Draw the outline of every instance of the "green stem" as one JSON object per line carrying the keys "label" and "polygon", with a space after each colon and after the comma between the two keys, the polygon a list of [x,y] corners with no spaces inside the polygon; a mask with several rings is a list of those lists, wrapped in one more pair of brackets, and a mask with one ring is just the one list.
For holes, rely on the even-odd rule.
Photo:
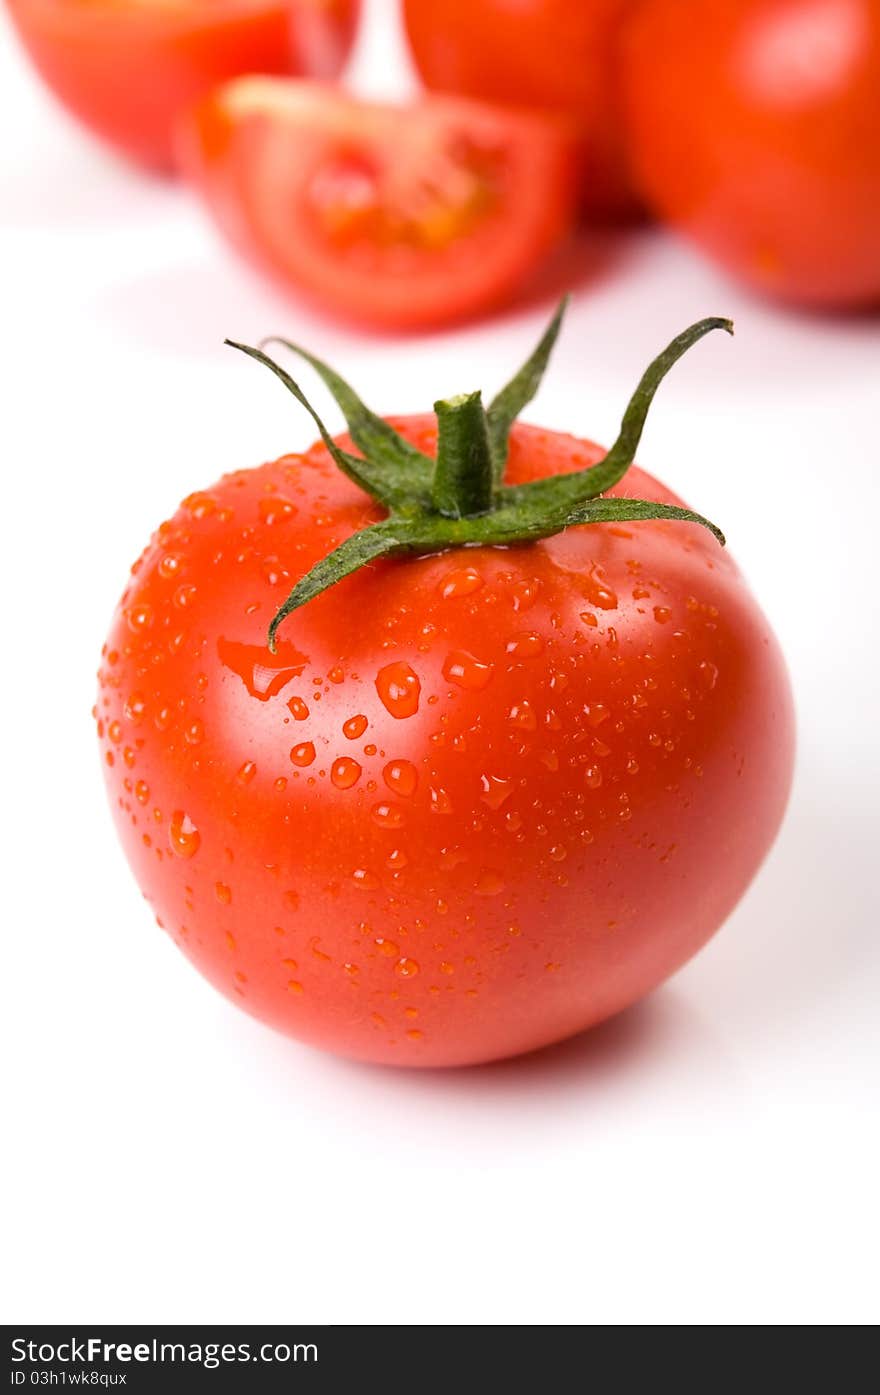
{"label": "green stem", "polygon": [[494,475],[485,413],[480,391],[436,402],[434,408],[438,423],[437,459],[432,486],[432,503],[435,511],[448,518],[464,518],[486,513],[492,507]]}

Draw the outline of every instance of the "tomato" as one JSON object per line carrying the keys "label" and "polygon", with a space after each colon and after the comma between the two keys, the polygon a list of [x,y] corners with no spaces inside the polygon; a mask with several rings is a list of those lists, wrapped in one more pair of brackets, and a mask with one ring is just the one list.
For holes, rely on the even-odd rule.
{"label": "tomato", "polygon": [[625,51],[631,157],[640,188],[656,211],[681,229],[730,272],[772,296],[810,306],[840,308],[876,305],[880,300],[880,0],[700,0],[642,0],[627,33]]}
{"label": "tomato", "polygon": [[516,0],[478,0],[404,0],[404,16],[409,43],[419,74],[428,88],[503,102],[514,102],[563,113],[574,121],[580,134],[584,167],[583,198],[585,208],[593,214],[614,215],[631,212],[635,202],[629,184],[621,132],[616,47],[620,25],[634,0]]}
{"label": "tomato", "polygon": [[[289,590],[384,511],[334,465],[324,443],[229,476],[187,498],[135,564],[103,651],[96,718],[109,793],[129,862],[162,928],[211,982],[252,1014],[302,1040],[365,1060],[424,1067],[479,1062],[530,1050],[583,1029],[635,1001],[686,961],[729,914],[757,869],[780,822],[791,778],[793,731],[789,685],[776,641],[734,562],[706,530],[680,519],[590,524],[523,545],[473,547],[379,560],[335,582],[276,625],[274,653],[267,645],[267,625]],[[511,432],[505,485],[567,488],[606,453],[589,441],[517,423]],[[597,505],[605,518],[677,504],[663,484],[635,468]],[[437,447],[437,418],[390,418],[401,439],[426,453],[407,463],[410,476]],[[436,526],[492,529],[492,513]]]}
{"label": "tomato", "polygon": [[243,72],[297,73],[330,78],[339,73],[353,42],[360,0],[6,0],[11,15],[34,64],[52,91],[85,125],[123,153],[150,166],[168,168],[172,163],[174,125],[180,113],[212,86]]}
{"label": "tomato", "polygon": [[431,98],[406,109],[364,103],[314,84],[243,78],[214,93],[199,108],[181,145],[182,163],[223,230],[242,251],[288,287],[306,293],[330,311],[380,327],[406,329],[465,317],[509,299],[567,228],[570,209],[570,143],[567,135],[548,119],[454,99]]}

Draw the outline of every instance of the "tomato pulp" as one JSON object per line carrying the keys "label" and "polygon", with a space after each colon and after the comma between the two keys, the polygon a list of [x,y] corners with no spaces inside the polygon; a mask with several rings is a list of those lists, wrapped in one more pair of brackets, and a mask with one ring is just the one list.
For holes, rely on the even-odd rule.
{"label": "tomato pulp", "polygon": [[385,329],[410,329],[460,319],[510,300],[567,230],[572,207],[572,150],[568,132],[552,119],[452,98],[428,98],[407,108],[364,102],[316,83],[240,79],[211,94],[195,113],[181,139],[181,159],[188,176],[231,243],[288,289],[304,294],[338,315]]}

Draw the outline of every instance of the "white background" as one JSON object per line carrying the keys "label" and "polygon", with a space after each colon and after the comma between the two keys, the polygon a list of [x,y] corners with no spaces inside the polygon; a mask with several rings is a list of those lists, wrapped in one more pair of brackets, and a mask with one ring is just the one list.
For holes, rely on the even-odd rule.
{"label": "white background", "polygon": [[[439,394],[497,384],[535,338],[547,306],[416,342],[374,342],[286,304],[231,258],[180,189],[131,172],[84,138],[37,87],[5,26],[0,31],[0,235],[3,479],[3,1023],[11,1099],[5,1113],[7,1320],[644,1323],[859,1323],[878,1319],[878,800],[877,509],[880,502],[880,327],[876,321],[819,321],[762,307],[659,233],[631,234],[605,250],[579,298],[532,419],[608,441],[643,363],[682,325],[706,313],[732,313],[739,335],[704,341],[662,388],[639,458],[723,525],[781,637],[796,686],[801,741],[793,803],[773,856],[721,935],[649,1003],[585,1037],[527,1060],[465,1072],[397,1073],[332,1059],[272,1034],[213,993],[154,926],[118,850],[104,801],[89,711],[102,635],[131,559],[179,498],[227,471],[307,445],[312,428],[284,393],[221,346],[222,337],[290,333],[337,364],[381,410],[423,409]],[[390,0],[378,0],[356,56],[353,79],[368,90],[406,87]]]}

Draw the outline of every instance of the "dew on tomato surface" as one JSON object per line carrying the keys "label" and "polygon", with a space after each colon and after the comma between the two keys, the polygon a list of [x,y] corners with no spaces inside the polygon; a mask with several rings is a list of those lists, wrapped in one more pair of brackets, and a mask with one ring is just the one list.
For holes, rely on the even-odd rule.
{"label": "dew on tomato surface", "polygon": [[342,730],[345,737],[350,740],[356,740],[366,731],[368,724],[368,720],[366,716],[362,714],[358,714],[344,721]]}
{"label": "dew on tomato surface", "polygon": [[259,500],[258,511],[261,522],[267,526],[271,526],[288,521],[295,517],[298,511],[297,506],[283,496],[274,494]]}
{"label": "dew on tomato surface", "polygon": [[134,787],[134,793],[139,803],[144,804],[148,802],[150,793],[149,788],[146,782],[142,780],[138,780]]}
{"label": "dew on tomato surface", "polygon": [[215,883],[215,895],[217,900],[222,904],[231,904],[232,896],[231,888],[220,880]]}
{"label": "dew on tomato surface", "polygon": [[395,793],[403,797],[411,797],[416,791],[418,784],[418,773],[413,763],[407,760],[392,760],[384,767],[383,776],[386,785]]}
{"label": "dew on tomato surface", "polygon": [[660,606],[653,606],[653,614],[655,622],[659,624],[664,624],[668,622],[671,617],[671,611],[668,607]]}
{"label": "dew on tomato surface", "polygon": [[187,744],[192,745],[200,744],[204,738],[204,726],[200,719],[194,719],[184,730],[184,738]]}
{"label": "dew on tomato surface", "polygon": [[298,767],[308,767],[314,762],[316,753],[313,742],[304,742],[298,744],[291,748],[289,755],[291,762]]}
{"label": "dew on tomato surface", "polygon": [[589,571],[586,577],[581,580],[584,596],[593,606],[606,610],[615,610],[618,606],[618,596],[604,581],[599,574],[599,569],[594,565]]}
{"label": "dew on tomato surface", "polygon": [[374,806],[371,812],[372,821],[379,827],[385,829],[399,829],[404,823],[403,812],[393,804],[383,802]]}
{"label": "dew on tomato surface", "polygon": [[420,970],[420,966],[417,961],[409,957],[403,956],[397,962],[394,967],[397,974],[405,978],[411,978],[416,976]]}
{"label": "dew on tomato surface", "polygon": [[293,696],[288,703],[288,708],[295,720],[300,721],[306,720],[309,715],[309,708],[303,699],[298,696]]}
{"label": "dew on tomato surface", "polygon": [[395,942],[385,937],[375,937],[374,942],[380,953],[386,957],[395,958],[399,957],[400,953],[399,945]]}
{"label": "dew on tomato surface", "polygon": [[507,719],[510,725],[520,730],[532,732],[536,730],[538,724],[536,715],[528,700],[523,700],[513,705],[508,712]]}
{"label": "dew on tomato surface", "polygon": [[493,666],[480,660],[466,650],[456,650],[449,654],[443,664],[443,675],[448,681],[465,690],[472,691],[480,691],[486,688],[492,679]]}
{"label": "dew on tomato surface", "polygon": [[198,829],[187,814],[181,810],[175,810],[172,815],[169,826],[169,841],[172,851],[178,856],[186,859],[190,858],[196,854],[201,844],[201,836]]}
{"label": "dew on tomato surface", "polygon": [[495,870],[487,868],[481,871],[475,883],[475,889],[478,895],[490,897],[498,895],[503,892],[505,884],[501,874]]}
{"label": "dew on tomato surface", "polygon": [[493,811],[499,810],[514,791],[515,783],[512,779],[491,775],[480,775],[480,782],[482,791],[481,799]]}
{"label": "dew on tomato surface", "polygon": [[544,642],[540,635],[532,632],[525,632],[513,636],[505,645],[506,653],[515,658],[524,659],[538,656],[544,651]]}
{"label": "dew on tomato surface", "polygon": [[396,661],[383,667],[376,676],[375,685],[379,697],[388,712],[397,719],[404,719],[415,715],[419,708],[421,685],[419,678],[408,663],[401,661]]}
{"label": "dew on tomato surface", "polygon": [[362,774],[362,767],[357,761],[349,757],[341,757],[334,761],[331,770],[331,780],[334,786],[341,790],[347,790],[356,785]]}
{"label": "dew on tomato surface", "polygon": [[255,777],[257,772],[257,767],[255,761],[249,760],[241,765],[237,772],[236,777],[237,781],[243,785],[250,784]]}
{"label": "dew on tomato surface", "polygon": [[298,996],[304,994],[304,989],[302,984],[299,980],[290,979],[287,984],[287,988],[290,993]]}
{"label": "dew on tomato surface", "polygon": [[472,567],[452,569],[441,581],[439,589],[442,598],[449,599],[466,596],[473,594],[482,588],[484,584],[484,579],[476,569]]}

